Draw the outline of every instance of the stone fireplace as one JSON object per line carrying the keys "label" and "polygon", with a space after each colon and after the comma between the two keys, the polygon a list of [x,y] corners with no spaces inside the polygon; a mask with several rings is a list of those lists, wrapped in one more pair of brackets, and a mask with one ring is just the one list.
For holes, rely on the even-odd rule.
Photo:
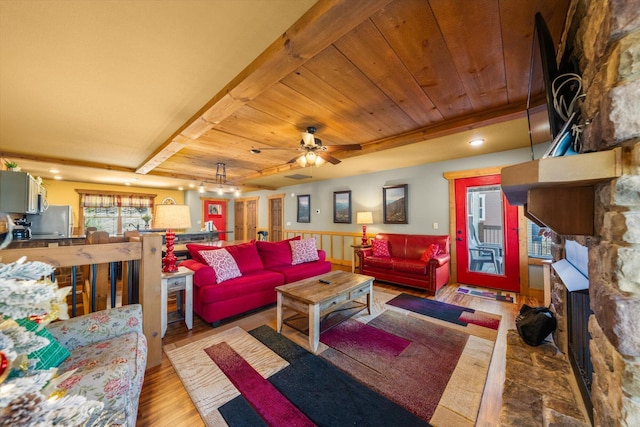
{"label": "stone fireplace", "polygon": [[[588,248],[589,291],[588,296],[592,313],[588,318],[588,349],[593,368],[591,395],[594,426],[640,426],[640,63],[640,0],[577,0],[572,3],[560,52],[571,50],[578,60],[586,96],[581,115],[589,121],[583,132],[583,152],[602,151],[621,146],[623,155],[623,172],[621,176],[608,182],[595,185],[594,236],[557,236],[553,250],[554,260],[563,259],[566,239],[575,240]],[[556,273],[552,273],[552,308],[558,317],[558,327],[554,337],[558,348],[564,352],[568,351],[567,292]]]}

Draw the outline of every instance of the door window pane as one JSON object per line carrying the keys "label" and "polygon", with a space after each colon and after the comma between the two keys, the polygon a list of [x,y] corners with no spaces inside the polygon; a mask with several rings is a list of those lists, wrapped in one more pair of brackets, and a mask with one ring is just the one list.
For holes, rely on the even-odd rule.
{"label": "door window pane", "polygon": [[468,269],[472,272],[479,272],[491,274],[503,274],[504,238],[503,208],[502,203],[503,199],[500,185],[469,187],[467,191],[467,227],[468,231],[467,238],[469,261]]}

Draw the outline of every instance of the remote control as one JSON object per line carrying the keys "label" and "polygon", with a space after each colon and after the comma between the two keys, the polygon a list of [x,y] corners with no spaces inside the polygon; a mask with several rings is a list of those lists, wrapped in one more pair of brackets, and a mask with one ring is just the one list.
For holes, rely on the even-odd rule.
{"label": "remote control", "polygon": [[320,279],[319,282],[322,283],[327,284],[331,284],[331,281],[324,279]]}

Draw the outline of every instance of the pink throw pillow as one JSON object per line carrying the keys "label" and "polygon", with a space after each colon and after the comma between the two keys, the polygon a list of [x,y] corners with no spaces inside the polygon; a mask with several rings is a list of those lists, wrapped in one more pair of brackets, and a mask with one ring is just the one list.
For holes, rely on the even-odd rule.
{"label": "pink throw pillow", "polygon": [[439,246],[436,244],[430,244],[425,250],[422,255],[420,260],[427,263],[430,259],[435,257],[439,252]]}
{"label": "pink throw pillow", "polygon": [[372,248],[373,256],[382,257],[390,257],[388,242],[387,240],[372,240]]}
{"label": "pink throw pillow", "polygon": [[313,238],[298,240],[294,240],[288,241],[291,247],[292,257],[292,265],[295,265],[318,260],[319,259],[316,246],[316,240],[312,237]]}
{"label": "pink throw pillow", "polygon": [[205,260],[210,267],[214,269],[217,279],[217,284],[227,280],[241,276],[241,273],[236,262],[232,256],[224,247],[223,249],[204,251],[200,251],[199,253]]}

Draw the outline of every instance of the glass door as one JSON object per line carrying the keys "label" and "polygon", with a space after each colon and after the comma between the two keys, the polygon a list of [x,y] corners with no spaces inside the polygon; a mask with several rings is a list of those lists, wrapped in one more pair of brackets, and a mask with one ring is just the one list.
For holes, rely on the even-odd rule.
{"label": "glass door", "polygon": [[458,282],[462,283],[515,292],[519,292],[519,266],[517,224],[517,207],[510,206],[503,194],[500,185],[500,175],[487,176],[461,179],[455,181],[456,211],[456,237],[457,271]]}

